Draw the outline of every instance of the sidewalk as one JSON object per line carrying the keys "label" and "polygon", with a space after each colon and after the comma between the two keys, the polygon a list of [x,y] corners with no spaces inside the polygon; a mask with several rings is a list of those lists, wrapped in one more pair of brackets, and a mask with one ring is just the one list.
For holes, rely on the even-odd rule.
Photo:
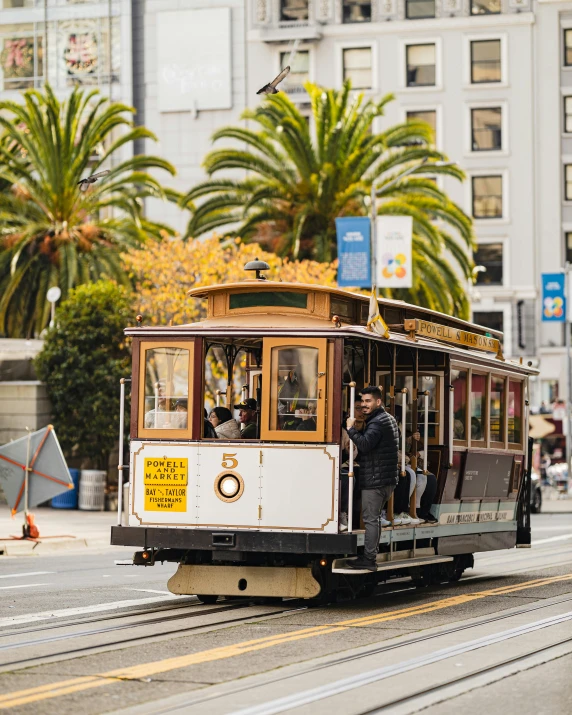
{"label": "sidewalk", "polygon": [[117,512],[98,512],[44,508],[33,509],[36,524],[40,533],[40,543],[22,540],[10,540],[10,536],[21,536],[24,519],[23,512],[12,518],[8,507],[4,505],[0,507],[0,556],[14,556],[51,553],[65,549],[105,548],[110,546],[110,527],[117,523]]}

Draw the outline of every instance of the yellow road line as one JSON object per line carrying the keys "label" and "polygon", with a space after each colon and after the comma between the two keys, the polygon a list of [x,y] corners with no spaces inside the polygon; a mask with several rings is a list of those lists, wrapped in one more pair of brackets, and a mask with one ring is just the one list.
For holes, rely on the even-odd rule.
{"label": "yellow road line", "polygon": [[517,585],[500,587],[478,592],[450,597],[429,603],[425,603],[372,615],[265,637],[153,662],[118,669],[90,676],[80,677],[9,693],[0,696],[0,709],[5,709],[66,695],[107,685],[112,681],[139,679],[194,665],[221,660],[300,640],[347,630],[354,627],[365,627],[373,624],[402,619],[464,604],[477,600],[572,580],[572,573],[564,575],[532,580]]}

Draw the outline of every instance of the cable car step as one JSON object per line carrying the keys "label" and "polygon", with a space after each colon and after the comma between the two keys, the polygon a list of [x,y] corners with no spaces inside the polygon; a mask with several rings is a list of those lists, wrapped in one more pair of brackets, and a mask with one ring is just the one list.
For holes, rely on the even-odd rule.
{"label": "cable car step", "polygon": [[[380,559],[379,556],[385,557],[389,554],[379,554],[377,564],[377,571],[403,569],[454,561],[452,556],[427,556],[408,558],[395,559],[395,554],[393,560]],[[348,568],[347,563],[353,559],[337,559],[333,561],[332,569],[332,573],[351,574],[363,574],[372,573],[368,570],[360,570]]]}

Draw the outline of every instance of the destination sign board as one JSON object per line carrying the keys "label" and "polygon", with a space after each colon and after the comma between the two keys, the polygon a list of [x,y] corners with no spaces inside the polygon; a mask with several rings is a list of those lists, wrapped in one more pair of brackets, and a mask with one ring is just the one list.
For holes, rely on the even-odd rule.
{"label": "destination sign board", "polygon": [[149,511],[168,511],[185,512],[187,508],[188,468],[188,458],[145,458],[144,465],[145,509]]}
{"label": "destination sign board", "polygon": [[414,319],[416,320],[405,320],[404,327],[406,331],[422,337],[430,338],[468,347],[479,350],[496,353],[500,357],[502,357],[502,349],[500,341],[498,339],[443,325],[423,320]]}

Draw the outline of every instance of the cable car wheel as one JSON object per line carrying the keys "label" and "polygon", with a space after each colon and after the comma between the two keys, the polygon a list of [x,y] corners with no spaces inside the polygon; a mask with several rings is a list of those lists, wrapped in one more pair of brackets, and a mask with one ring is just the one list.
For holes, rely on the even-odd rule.
{"label": "cable car wheel", "polygon": [[197,594],[197,597],[203,604],[208,605],[214,604],[216,603],[218,599],[218,595],[201,595]]}

